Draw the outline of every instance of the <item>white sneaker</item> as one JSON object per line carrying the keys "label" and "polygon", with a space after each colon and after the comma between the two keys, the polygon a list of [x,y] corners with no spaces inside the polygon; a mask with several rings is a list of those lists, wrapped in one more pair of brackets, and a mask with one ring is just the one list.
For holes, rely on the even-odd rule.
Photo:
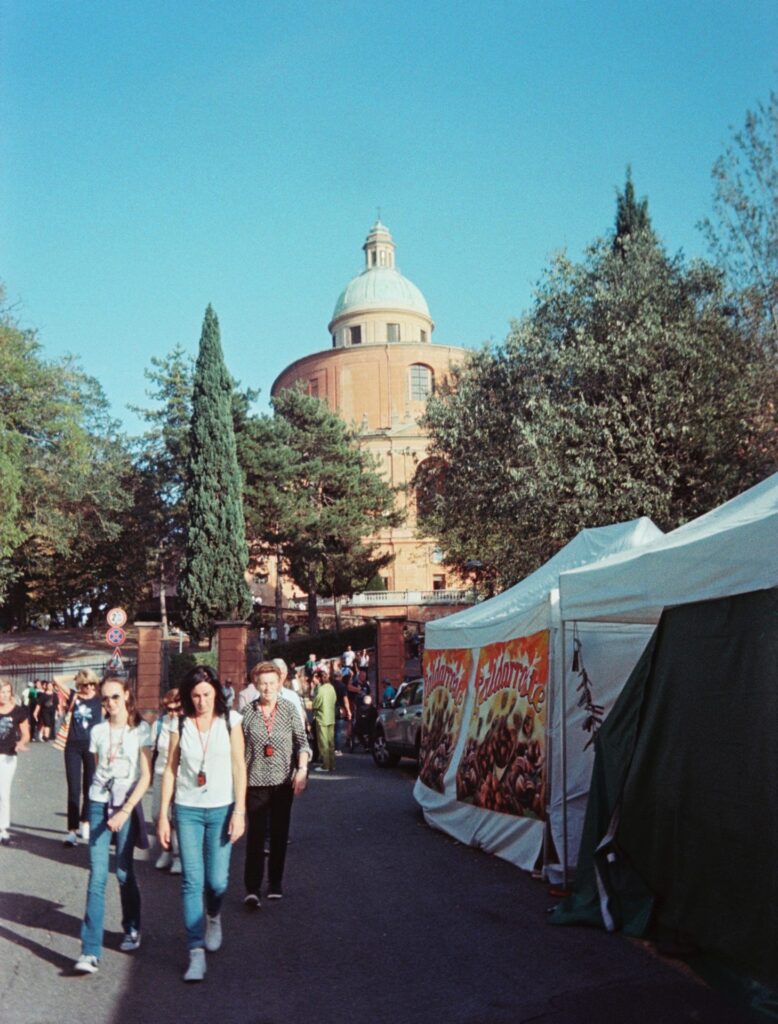
{"label": "white sneaker", "polygon": [[206,914],[206,926],[204,943],[206,951],[211,952],[218,951],[221,947],[223,939],[221,920],[219,914],[213,917]]}
{"label": "white sneaker", "polygon": [[97,972],[99,968],[99,962],[97,957],[92,955],[82,954],[81,955],[74,965],[74,971],[81,973],[87,973],[92,974]]}
{"label": "white sneaker", "polygon": [[85,842],[89,842],[90,832],[90,823],[85,821],[81,823],[79,831],[80,838]]}
{"label": "white sneaker", "polygon": [[182,872],[182,868],[181,861],[179,857],[174,857],[169,871],[170,875],[180,875]]}
{"label": "white sneaker", "polygon": [[171,866],[173,859],[171,852],[167,850],[163,850],[156,861],[155,866],[156,869],[163,870]]}
{"label": "white sneaker", "polygon": [[63,843],[64,846],[74,847],[78,845],[78,834],[74,831],[69,831]]}
{"label": "white sneaker", "polygon": [[201,948],[190,949],[190,957],[188,969],[183,976],[184,982],[198,982],[204,979],[206,972],[206,963],[205,950]]}

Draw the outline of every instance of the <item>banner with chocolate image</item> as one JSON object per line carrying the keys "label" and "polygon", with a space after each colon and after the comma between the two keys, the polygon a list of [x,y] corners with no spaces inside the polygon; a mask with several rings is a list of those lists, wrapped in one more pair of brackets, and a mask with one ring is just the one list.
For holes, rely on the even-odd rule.
{"label": "banner with chocolate image", "polygon": [[425,650],[423,656],[424,702],[419,763],[420,767],[419,776],[424,785],[441,793],[445,792],[443,780],[450,763],[460,731],[465,700],[472,664],[472,652],[468,649]]}
{"label": "banner with chocolate image", "polygon": [[456,774],[457,800],[493,811],[541,820],[545,819],[544,772],[546,719],[545,714],[549,669],[549,632],[544,630],[529,636],[492,644],[481,649],[475,677],[475,697],[465,745]]}

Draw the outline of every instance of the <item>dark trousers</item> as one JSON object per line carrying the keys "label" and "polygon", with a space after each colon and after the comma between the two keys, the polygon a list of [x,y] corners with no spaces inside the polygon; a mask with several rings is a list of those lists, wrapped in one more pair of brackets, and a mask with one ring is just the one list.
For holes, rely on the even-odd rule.
{"label": "dark trousers", "polygon": [[293,789],[290,782],[279,786],[259,787],[247,787],[247,842],[244,872],[245,887],[247,892],[259,895],[264,873],[265,839],[268,830],[270,839],[268,878],[270,891],[281,890],[293,798]]}
{"label": "dark trousers", "polygon": [[88,821],[87,805],[88,793],[95,771],[95,756],[89,752],[88,745],[71,744],[66,746],[64,753],[67,784],[67,825],[68,831],[74,831],[78,828],[80,821]]}

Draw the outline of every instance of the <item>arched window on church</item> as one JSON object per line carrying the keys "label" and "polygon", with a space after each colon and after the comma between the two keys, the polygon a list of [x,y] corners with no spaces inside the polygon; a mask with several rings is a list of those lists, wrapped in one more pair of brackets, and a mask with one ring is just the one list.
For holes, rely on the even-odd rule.
{"label": "arched window on church", "polygon": [[434,375],[433,371],[430,367],[423,364],[412,364],[409,369],[409,385],[410,399],[413,401],[424,401],[434,390]]}

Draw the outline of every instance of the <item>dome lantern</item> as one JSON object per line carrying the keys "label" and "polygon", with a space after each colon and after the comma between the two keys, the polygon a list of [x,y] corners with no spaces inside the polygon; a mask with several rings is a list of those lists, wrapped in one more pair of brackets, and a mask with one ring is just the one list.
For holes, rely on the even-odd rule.
{"label": "dome lantern", "polygon": [[390,232],[378,218],[370,230],[363,246],[365,254],[365,268],[370,269],[376,267],[394,268],[394,262],[395,246]]}
{"label": "dome lantern", "polygon": [[379,218],[371,227],[362,248],[365,254],[365,268],[349,282],[337,300],[328,329],[331,335],[333,347],[338,348],[364,344],[381,344],[403,342],[428,343],[434,326],[425,298],[419,289],[395,268],[395,245],[391,233]]}

